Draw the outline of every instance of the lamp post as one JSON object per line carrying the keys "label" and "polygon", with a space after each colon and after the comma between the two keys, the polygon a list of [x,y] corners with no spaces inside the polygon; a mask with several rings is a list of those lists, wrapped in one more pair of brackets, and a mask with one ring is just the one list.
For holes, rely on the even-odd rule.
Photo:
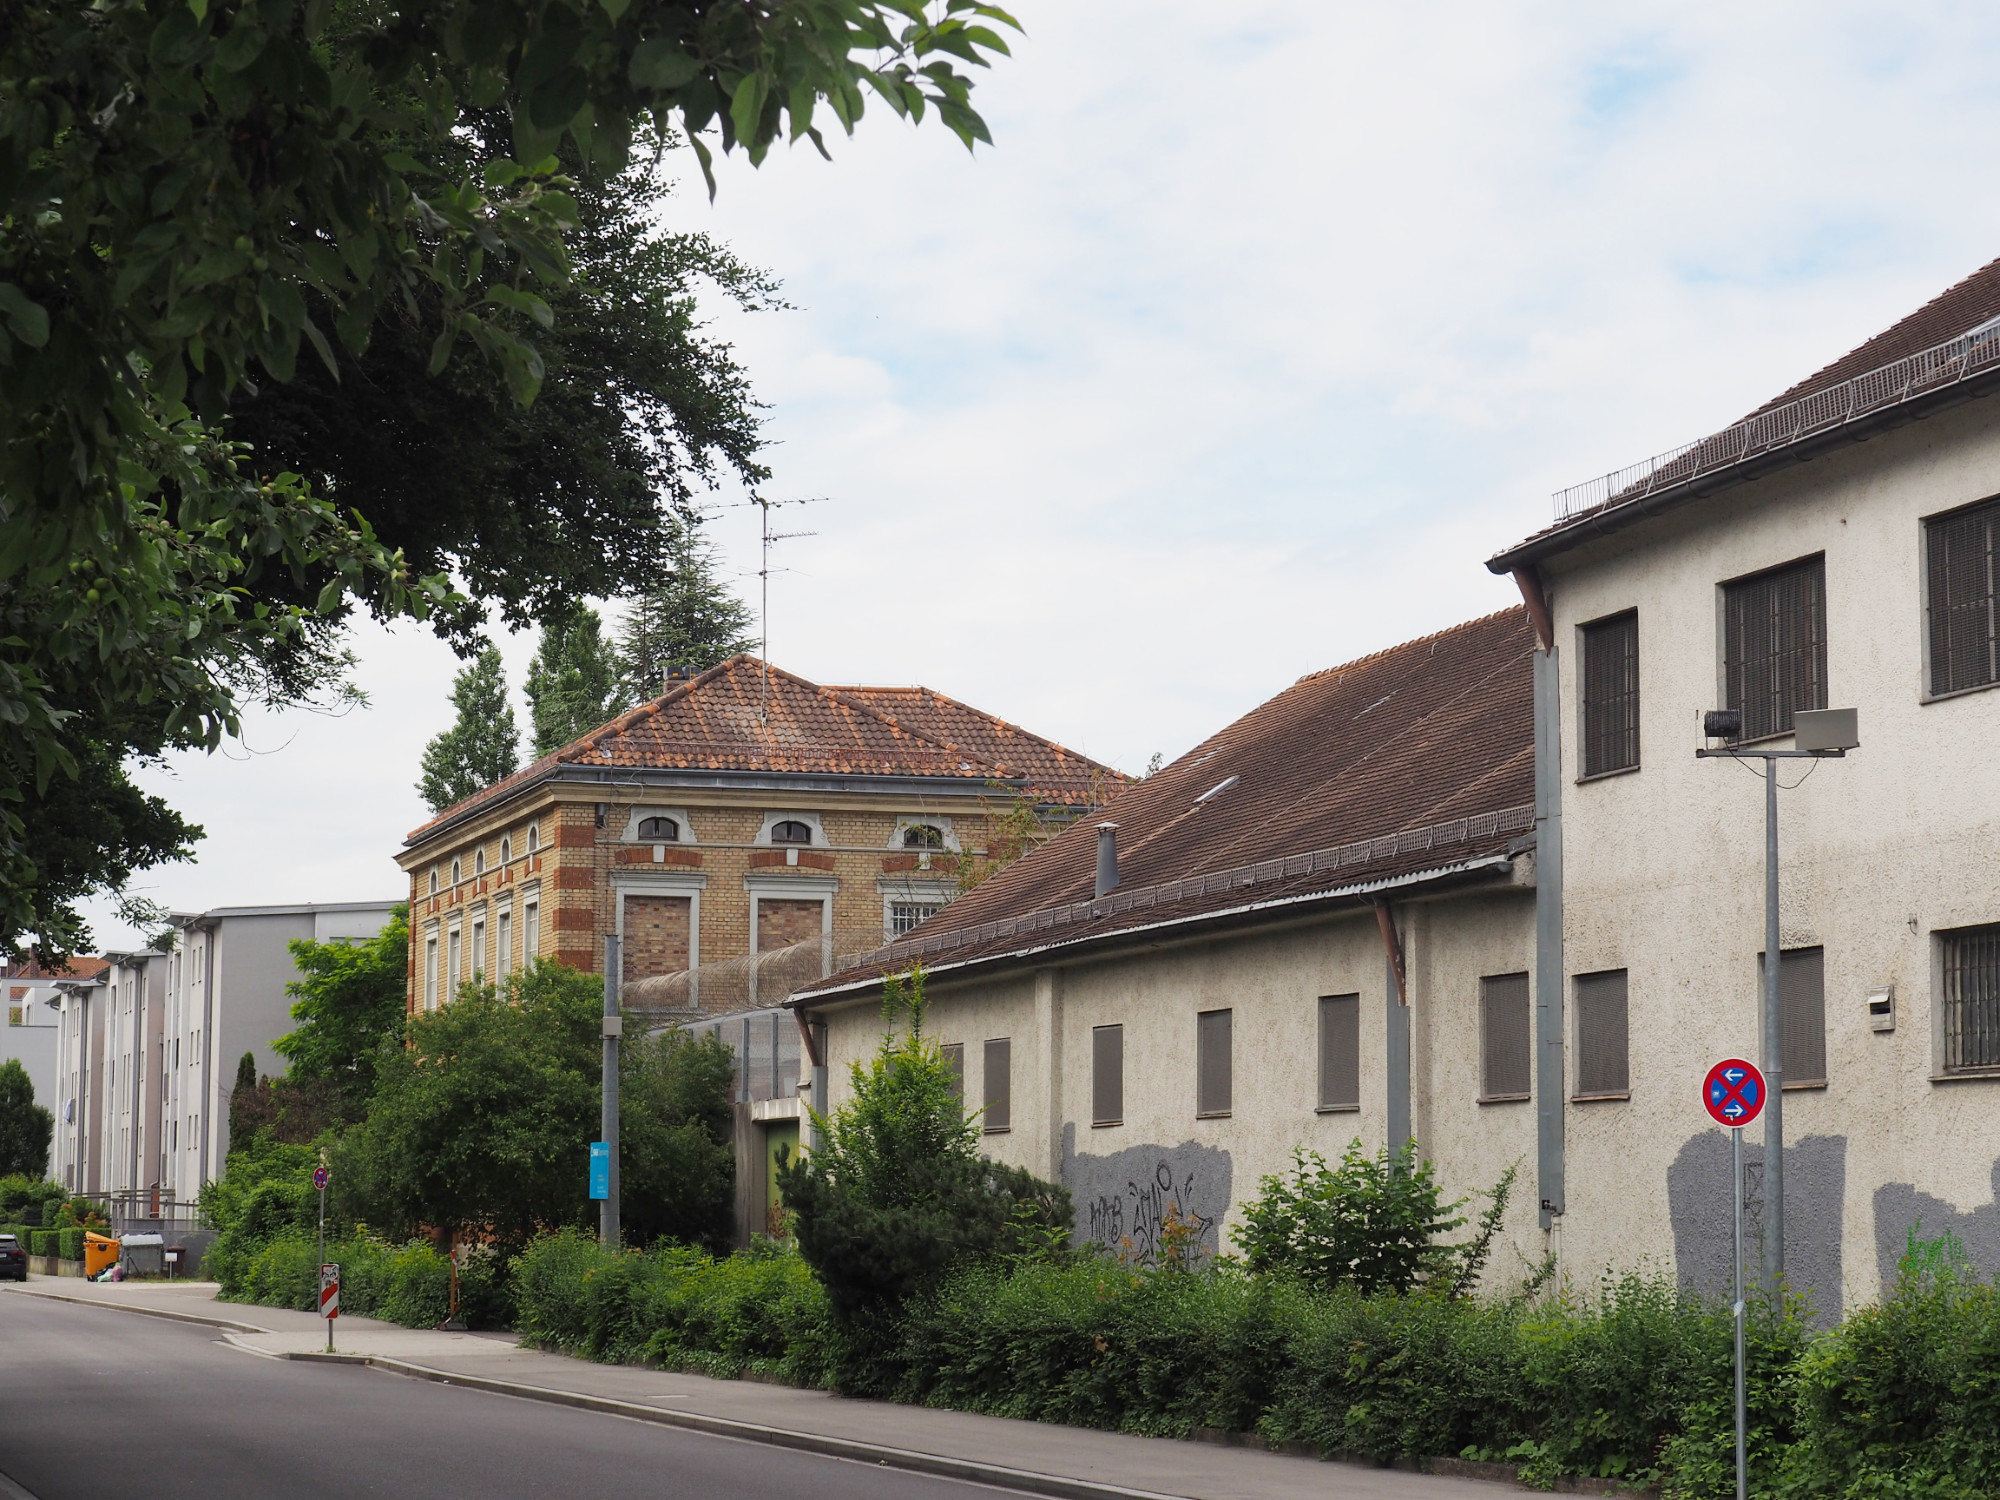
{"label": "lamp post", "polygon": [[1784,1236],[1783,1034],[1779,978],[1780,968],[1777,761],[1792,758],[1840,758],[1859,745],[1856,709],[1798,711],[1793,715],[1794,749],[1747,749],[1735,743],[1743,731],[1741,710],[1711,710],[1704,715],[1704,737],[1731,743],[1697,749],[1696,757],[1763,761],[1765,765],[1765,933],[1763,979],[1762,1069],[1766,1087],[1763,1240],[1762,1253],[1764,1277],[1771,1295],[1778,1297],[1785,1269]]}

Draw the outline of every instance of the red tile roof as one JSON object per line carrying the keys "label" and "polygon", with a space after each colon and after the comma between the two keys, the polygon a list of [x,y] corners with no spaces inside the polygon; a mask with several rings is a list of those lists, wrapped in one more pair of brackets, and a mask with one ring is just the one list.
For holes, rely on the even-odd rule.
{"label": "red tile roof", "polygon": [[409,836],[412,843],[440,824],[505,796],[563,765],[938,778],[1022,783],[1030,795],[1048,803],[1085,804],[1099,787],[1123,785],[1123,773],[926,688],[827,687],[740,654],[624,714],[510,777],[444,810]]}
{"label": "red tile roof", "polygon": [[101,957],[71,956],[64,965],[46,966],[33,959],[0,968],[0,978],[32,980],[87,979],[101,976],[109,967],[109,960]]}
{"label": "red tile roof", "polygon": [[944,909],[900,942],[814,988],[836,988],[900,969],[919,956],[932,965],[984,959],[1224,912],[1252,902],[1303,896],[1498,854],[1531,825],[1533,792],[1532,635],[1525,610],[1517,607],[1306,677],[1149,778],[1129,785],[1101,816],[1117,825],[1120,887],[1105,899],[1093,900],[1098,819],[1084,819]]}

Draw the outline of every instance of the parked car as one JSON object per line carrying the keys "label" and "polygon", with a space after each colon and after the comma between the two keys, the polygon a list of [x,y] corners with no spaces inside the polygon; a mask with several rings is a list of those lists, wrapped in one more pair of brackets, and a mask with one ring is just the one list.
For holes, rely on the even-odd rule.
{"label": "parked car", "polygon": [[14,1234],[0,1234],[0,1277],[10,1276],[24,1283],[28,1277],[28,1254]]}

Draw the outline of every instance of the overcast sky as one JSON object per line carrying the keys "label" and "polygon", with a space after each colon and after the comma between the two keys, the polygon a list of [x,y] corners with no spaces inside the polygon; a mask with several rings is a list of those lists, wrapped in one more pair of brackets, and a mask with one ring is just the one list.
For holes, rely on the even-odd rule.
{"label": "overcast sky", "polygon": [[[1344,3],[1021,0],[1026,36],[977,89],[997,145],[971,158],[946,132],[873,113],[827,164],[808,148],[724,169],[714,206],[692,185],[662,205],[665,223],[709,230],[782,279],[794,312],[717,316],[768,402],[774,497],[827,497],[780,517],[819,535],[783,544],[770,612],[772,659],[821,682],[924,683],[1131,771],[1178,753],[1304,674],[1515,601],[1482,559],[1548,521],[1550,493],[1726,424],[2000,254],[2000,11],[1972,3]],[[413,787],[422,744],[446,724],[454,657],[420,630],[356,636],[370,708],[335,720],[300,714],[252,720],[245,745],[146,777],[209,830],[196,862],[141,876],[151,895],[177,908],[395,895],[394,850],[425,813]],[[726,508],[710,526],[733,572],[756,568],[755,512]],[[517,688],[532,640],[504,641]]]}

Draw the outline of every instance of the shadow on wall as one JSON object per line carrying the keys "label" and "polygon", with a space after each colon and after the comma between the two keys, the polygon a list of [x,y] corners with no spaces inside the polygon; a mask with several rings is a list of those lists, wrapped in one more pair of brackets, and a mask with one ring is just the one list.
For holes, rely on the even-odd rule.
{"label": "shadow on wall", "polygon": [[[1843,1309],[1843,1243],[1846,1137],[1808,1136],[1786,1146],[1786,1267],[1792,1288],[1810,1299],[1815,1326],[1831,1326]],[[1731,1149],[1727,1131],[1710,1129],[1688,1139],[1668,1171],[1669,1207],[1674,1236],[1676,1274],[1680,1285],[1706,1296],[1724,1300],[1730,1295],[1732,1246]],[[1745,1277],[1753,1282],[1761,1265],[1763,1145],[1746,1137],[1745,1144]]]}
{"label": "shadow on wall", "polygon": [[1991,1178],[1995,1201],[1961,1213],[1946,1202],[1903,1183],[1884,1184],[1875,1191],[1873,1203],[1879,1271],[1884,1292],[1892,1287],[1913,1226],[1922,1238],[1934,1239],[1949,1230],[1961,1243],[1969,1259],[1983,1276],[2000,1275],[2000,1161],[1994,1162]]}
{"label": "shadow on wall", "polygon": [[1176,1146],[1141,1145],[1104,1156],[1080,1155],[1075,1151],[1076,1125],[1064,1125],[1062,1181],[1072,1194],[1076,1215],[1074,1236],[1078,1242],[1096,1242],[1124,1258],[1150,1263],[1158,1256],[1161,1230],[1171,1209],[1198,1231],[1198,1244],[1205,1254],[1219,1252],[1219,1224],[1231,1201],[1232,1161],[1229,1152],[1188,1141]]}

